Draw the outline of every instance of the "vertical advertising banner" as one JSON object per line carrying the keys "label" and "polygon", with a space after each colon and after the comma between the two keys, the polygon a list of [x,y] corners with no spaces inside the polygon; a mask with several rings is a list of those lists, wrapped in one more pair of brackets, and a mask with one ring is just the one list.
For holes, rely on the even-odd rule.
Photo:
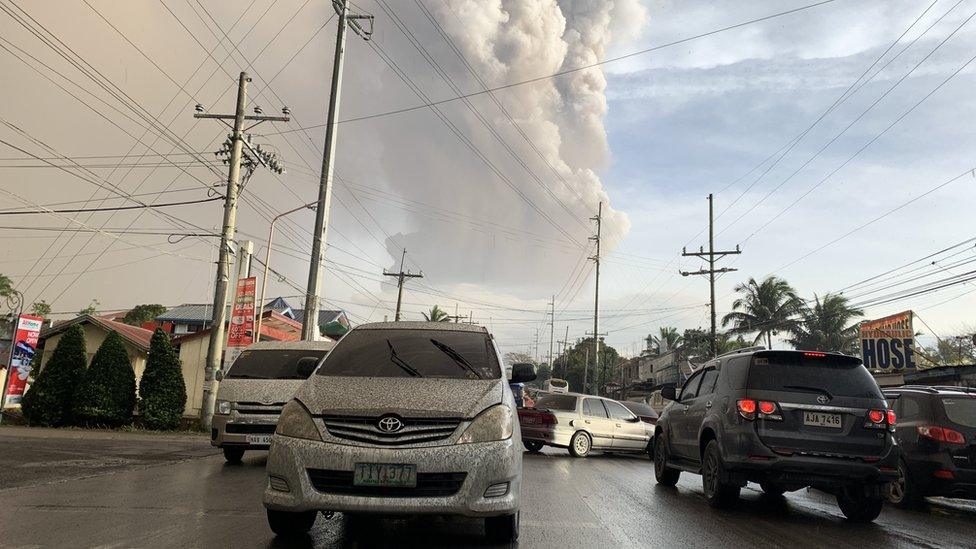
{"label": "vertical advertising banner", "polygon": [[255,311],[256,277],[239,279],[235,295],[228,330],[228,339],[222,369],[226,370],[240,354],[243,349],[255,341]]}
{"label": "vertical advertising banner", "polygon": [[10,351],[10,355],[5,382],[4,407],[19,406],[26,388],[33,358],[34,358],[43,321],[41,317],[22,315],[18,317]]}
{"label": "vertical advertising banner", "polygon": [[860,326],[862,357],[865,366],[870,370],[892,370],[899,371],[907,369],[916,369],[914,344],[913,311],[907,311],[879,319],[863,322]]}

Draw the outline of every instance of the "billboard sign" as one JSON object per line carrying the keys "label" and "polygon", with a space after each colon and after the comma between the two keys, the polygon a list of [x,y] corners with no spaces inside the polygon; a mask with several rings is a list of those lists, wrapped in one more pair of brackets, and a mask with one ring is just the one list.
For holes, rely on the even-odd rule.
{"label": "billboard sign", "polygon": [[890,370],[899,371],[918,368],[915,361],[915,348],[912,310],[900,313],[879,319],[863,322],[860,326],[862,357],[865,366],[870,370]]}
{"label": "billboard sign", "polygon": [[256,281],[255,277],[241,278],[238,282],[228,330],[228,339],[222,369],[226,370],[240,354],[243,349],[254,342]]}
{"label": "billboard sign", "polygon": [[26,388],[32,362],[36,351],[40,331],[43,324],[43,318],[29,315],[22,315],[18,318],[13,340],[11,346],[6,378],[4,383],[3,402],[3,407],[19,406]]}

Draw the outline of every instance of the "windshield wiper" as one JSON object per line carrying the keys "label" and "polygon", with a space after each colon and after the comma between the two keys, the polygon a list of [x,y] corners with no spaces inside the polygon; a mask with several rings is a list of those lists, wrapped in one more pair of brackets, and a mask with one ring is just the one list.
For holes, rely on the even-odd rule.
{"label": "windshield wiper", "polygon": [[405,371],[412,377],[423,377],[423,375],[401,358],[398,355],[392,343],[388,339],[387,341],[390,351],[390,356],[391,362]]}
{"label": "windshield wiper", "polygon": [[828,398],[832,399],[834,398],[832,394],[826,390],[821,388],[809,386],[797,385],[784,385],[783,387],[787,389],[791,389],[802,390],[819,393],[826,395]]}
{"label": "windshield wiper", "polygon": [[240,374],[231,374],[226,376],[226,378],[231,379],[239,378],[244,379],[268,379],[263,376],[242,373]]}
{"label": "windshield wiper", "polygon": [[445,344],[434,339],[430,339],[431,343],[439,350],[450,357],[458,366],[472,373],[479,379],[483,379],[480,373],[461,355],[453,348]]}

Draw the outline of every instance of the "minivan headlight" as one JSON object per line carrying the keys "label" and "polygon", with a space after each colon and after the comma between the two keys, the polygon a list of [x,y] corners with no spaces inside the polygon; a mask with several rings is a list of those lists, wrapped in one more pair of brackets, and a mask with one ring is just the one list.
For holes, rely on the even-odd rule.
{"label": "minivan headlight", "polygon": [[216,413],[222,415],[226,415],[230,414],[232,409],[231,402],[224,400],[216,400]]}
{"label": "minivan headlight", "polygon": [[284,407],[277,423],[275,433],[283,436],[303,439],[321,441],[321,436],[310,414],[304,406],[298,400],[291,400]]}
{"label": "minivan headlight", "polygon": [[482,411],[467,428],[458,440],[458,444],[500,441],[508,439],[513,435],[514,423],[512,408],[504,404],[499,404]]}

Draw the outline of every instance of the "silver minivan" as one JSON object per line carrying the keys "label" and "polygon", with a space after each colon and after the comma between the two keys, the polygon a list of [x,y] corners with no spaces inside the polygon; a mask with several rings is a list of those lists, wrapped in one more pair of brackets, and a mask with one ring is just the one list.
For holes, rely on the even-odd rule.
{"label": "silver minivan", "polygon": [[285,407],[272,441],[266,469],[268,480],[263,499],[271,529],[282,537],[308,532],[320,512],[340,511],[348,515],[454,515],[485,518],[486,534],[505,543],[517,539],[523,454],[515,401],[508,382],[527,382],[536,378],[532,365],[515,365],[509,381],[492,337],[484,327],[455,323],[395,322],[367,324],[355,328],[345,335]]}
{"label": "silver minivan", "polygon": [[335,346],[332,341],[287,341],[283,342],[258,342],[247,347],[226,371],[221,374],[211,432],[211,445],[222,448],[226,461],[233,463],[240,462],[246,450],[268,448],[283,407],[305,380],[311,375],[319,361]]}

